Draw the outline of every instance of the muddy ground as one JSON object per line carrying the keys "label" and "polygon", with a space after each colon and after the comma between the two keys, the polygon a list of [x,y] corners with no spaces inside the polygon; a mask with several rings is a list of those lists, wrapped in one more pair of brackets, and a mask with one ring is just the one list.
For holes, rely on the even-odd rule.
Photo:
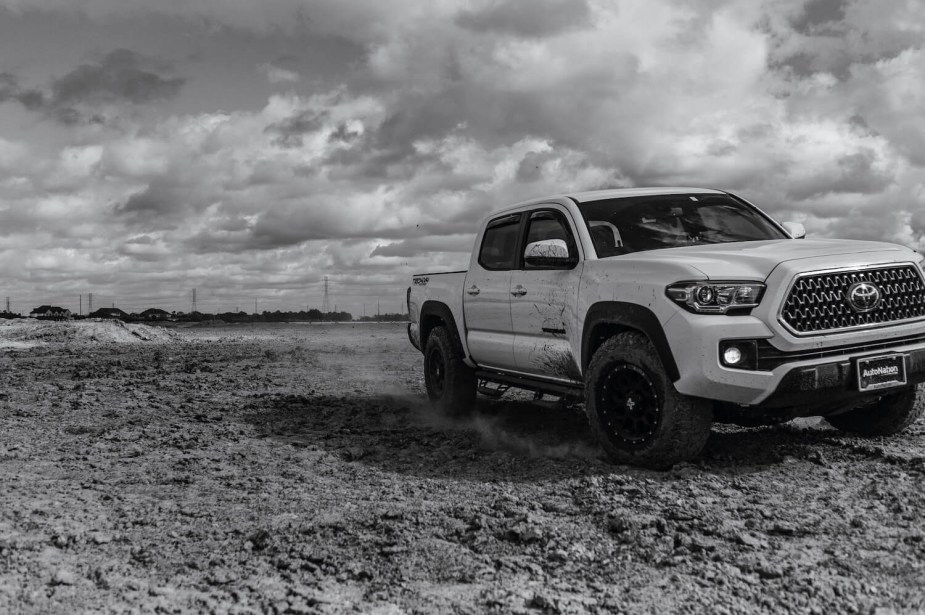
{"label": "muddy ground", "polygon": [[909,613],[925,611],[925,425],[917,424],[902,438],[863,440],[814,422],[757,429],[715,427],[702,461],[661,472],[609,465],[591,438],[581,408],[517,399],[481,402],[471,420],[450,421],[433,416],[424,403],[420,355],[409,346],[402,325],[261,326],[190,327],[147,336],[63,335],[23,336],[0,351],[0,612],[433,613],[743,613]]}

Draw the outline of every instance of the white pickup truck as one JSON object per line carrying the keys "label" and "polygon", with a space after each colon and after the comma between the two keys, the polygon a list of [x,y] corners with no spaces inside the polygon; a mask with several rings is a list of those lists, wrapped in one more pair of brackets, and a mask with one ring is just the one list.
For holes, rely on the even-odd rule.
{"label": "white pickup truck", "polygon": [[713,420],[749,425],[779,422],[802,416],[823,416],[837,428],[868,436],[897,434],[923,413],[918,384],[925,379],[925,281],[922,256],[907,248],[889,243],[805,238],[801,224],[779,223],[742,198],[723,191],[692,188],[658,188],[585,192],[532,200],[501,209],[482,221],[468,271],[414,275],[408,293],[410,342],[423,353],[427,396],[444,411],[461,412],[473,406],[477,392],[496,397],[511,387],[584,400],[591,428],[614,461],[662,468],[697,456],[705,445]]}

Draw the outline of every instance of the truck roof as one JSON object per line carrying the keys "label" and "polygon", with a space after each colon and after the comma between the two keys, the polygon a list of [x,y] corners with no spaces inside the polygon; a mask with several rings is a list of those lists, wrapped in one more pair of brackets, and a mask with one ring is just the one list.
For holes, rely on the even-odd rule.
{"label": "truck roof", "polygon": [[706,193],[722,194],[722,191],[707,188],[687,187],[643,187],[639,188],[629,188],[602,190],[589,191],[570,193],[564,194],[578,202],[584,202],[609,199],[650,195],[669,194]]}
{"label": "truck roof", "polygon": [[618,198],[624,198],[649,195],[702,193],[723,194],[720,190],[698,187],[640,187],[638,188],[627,188],[572,192],[568,192],[525,200],[515,204],[504,207],[496,211],[502,211],[527,205],[536,204],[562,199],[572,199],[579,203]]}

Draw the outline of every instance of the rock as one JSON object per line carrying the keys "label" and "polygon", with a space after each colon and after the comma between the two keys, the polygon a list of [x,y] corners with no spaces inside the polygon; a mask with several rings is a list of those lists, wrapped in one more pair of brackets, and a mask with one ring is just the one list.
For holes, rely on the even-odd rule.
{"label": "rock", "polygon": [[54,585],[59,585],[70,586],[76,584],[77,580],[77,576],[69,570],[61,568],[57,570],[53,576],[51,584]]}
{"label": "rock", "polygon": [[507,530],[504,537],[509,541],[522,544],[530,544],[541,540],[543,536],[542,528],[536,526],[528,523],[520,523]]}
{"label": "rock", "polygon": [[635,529],[635,524],[633,520],[627,517],[620,515],[614,515],[608,522],[608,528],[611,533],[618,534],[622,534]]}
{"label": "rock", "polygon": [[782,566],[770,562],[762,561],[755,567],[755,571],[762,579],[772,579],[784,577],[784,571]]}
{"label": "rock", "polygon": [[260,529],[247,538],[254,550],[260,551],[265,549],[272,544],[272,535],[265,529]]}
{"label": "rock", "polygon": [[794,524],[787,522],[776,522],[766,531],[770,534],[774,534],[784,536],[793,536],[797,534],[797,529]]}
{"label": "rock", "polygon": [[828,462],[822,452],[818,450],[814,450],[809,454],[808,459],[812,462],[816,464],[824,467],[828,466]]}
{"label": "rock", "polygon": [[349,447],[343,451],[342,456],[346,461],[355,461],[363,458],[367,455],[367,451],[360,447],[353,446],[355,447]]}
{"label": "rock", "polygon": [[735,536],[735,541],[740,544],[757,549],[767,548],[769,544],[765,540],[758,538],[747,532],[738,532]]}
{"label": "rock", "polygon": [[107,544],[113,541],[113,537],[107,533],[99,532],[95,532],[91,534],[90,538],[93,543],[99,545]]}
{"label": "rock", "polygon": [[231,571],[223,568],[219,568],[212,571],[205,579],[208,584],[216,586],[221,585],[225,585],[237,581],[237,576]]}
{"label": "rock", "polygon": [[176,589],[170,586],[164,585],[166,586],[153,586],[149,587],[148,591],[149,595],[154,596],[160,596],[168,598],[174,598],[177,593]]}
{"label": "rock", "polygon": [[528,601],[527,599],[525,606],[530,609],[538,609],[544,612],[558,612],[558,610],[550,599],[540,593],[535,593]]}

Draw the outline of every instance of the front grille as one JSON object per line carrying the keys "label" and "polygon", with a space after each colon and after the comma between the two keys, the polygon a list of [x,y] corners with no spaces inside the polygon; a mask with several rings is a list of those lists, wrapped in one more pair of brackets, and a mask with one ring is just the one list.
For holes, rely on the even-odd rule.
{"label": "front grille", "polygon": [[[902,265],[871,269],[817,273],[799,276],[792,286],[781,311],[781,321],[793,332],[799,334],[810,334],[880,325],[925,317],[925,285],[916,267],[912,265]],[[849,288],[857,282],[872,282],[880,288],[882,297],[878,306],[868,312],[857,312],[849,303],[846,296]]]}

